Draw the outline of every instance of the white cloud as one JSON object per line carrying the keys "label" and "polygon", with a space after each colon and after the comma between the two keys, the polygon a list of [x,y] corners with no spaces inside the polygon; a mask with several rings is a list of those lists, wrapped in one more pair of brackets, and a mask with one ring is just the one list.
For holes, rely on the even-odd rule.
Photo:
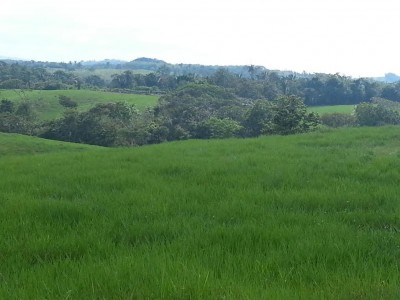
{"label": "white cloud", "polygon": [[260,64],[272,69],[290,69],[298,71],[341,73],[359,76],[381,75],[386,72],[400,72],[400,65],[397,61],[398,48],[396,38],[400,22],[397,16],[400,4],[393,0],[351,0],[328,0],[324,1],[306,0],[270,0],[224,1],[206,0],[200,1],[178,0],[127,1],[121,0],[108,1],[46,0],[14,0],[4,3],[0,12],[0,54],[15,57],[30,58],[38,60],[81,60],[110,58],[133,59],[139,56],[155,57],[172,62],[215,64]]}

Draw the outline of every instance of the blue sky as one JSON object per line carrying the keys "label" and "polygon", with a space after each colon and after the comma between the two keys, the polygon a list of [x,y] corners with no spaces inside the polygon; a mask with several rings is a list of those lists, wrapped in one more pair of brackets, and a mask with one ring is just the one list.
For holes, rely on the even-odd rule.
{"label": "blue sky", "polygon": [[105,1],[79,0],[13,0],[2,3],[0,13],[0,55],[28,59],[51,61],[99,60],[107,58],[130,60],[143,56],[162,59],[172,63],[196,63],[218,65],[256,64],[275,69],[314,72],[339,73],[352,76],[381,76],[388,72],[400,73],[399,47],[398,38],[400,2],[393,0],[327,0],[323,1],[309,0],[267,0],[227,1],[205,0],[201,1],[179,0],[126,1],[122,0]]}

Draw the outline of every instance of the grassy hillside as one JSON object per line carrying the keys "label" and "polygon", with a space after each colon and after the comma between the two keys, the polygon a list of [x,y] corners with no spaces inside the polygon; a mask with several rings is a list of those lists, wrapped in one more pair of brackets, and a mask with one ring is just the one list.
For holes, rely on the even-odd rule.
{"label": "grassy hillside", "polygon": [[26,136],[15,134],[0,133],[0,158],[7,156],[24,155],[40,154],[58,152],[69,152],[82,151],[90,149],[101,149],[99,147],[88,145],[79,144],[67,143],[56,141],[46,140],[39,138]]}
{"label": "grassy hillside", "polygon": [[157,102],[159,97],[157,96],[126,94],[86,90],[52,90],[48,91],[42,90],[30,90],[22,91],[16,90],[0,90],[0,99],[9,99],[17,102],[26,100],[32,103],[34,108],[37,113],[39,118],[43,120],[53,119],[61,116],[64,109],[59,103],[59,96],[62,95],[69,97],[78,103],[78,109],[81,111],[88,110],[96,104],[101,103],[123,101],[136,105],[140,109],[150,106],[154,106]]}
{"label": "grassy hillside", "polygon": [[353,105],[335,105],[331,106],[318,106],[308,107],[309,111],[315,112],[321,115],[327,113],[344,113],[349,114],[353,113],[355,106]]}
{"label": "grassy hillside", "polygon": [[[400,180],[400,128],[394,127],[345,129],[301,135],[240,140],[222,140],[177,142],[131,149],[88,148],[82,151],[56,152],[44,154],[0,156],[0,236],[0,299],[398,299],[400,295],[400,208],[398,184]],[[10,137],[0,134],[0,141]]]}

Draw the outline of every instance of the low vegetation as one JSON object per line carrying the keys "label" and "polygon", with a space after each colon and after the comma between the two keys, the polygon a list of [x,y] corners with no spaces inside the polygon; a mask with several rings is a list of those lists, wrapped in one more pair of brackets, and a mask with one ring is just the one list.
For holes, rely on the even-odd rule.
{"label": "low vegetation", "polygon": [[[400,136],[398,127],[364,127],[333,130],[288,136],[273,136],[243,140],[236,139],[176,142],[138,148],[114,149],[63,143],[22,136],[0,134],[0,150],[5,146],[11,150],[0,154],[1,179],[0,242],[0,299],[133,299],[137,298],[178,299],[230,298],[243,299],[394,299],[399,297],[400,259],[398,183],[400,179]],[[21,143],[33,146],[20,148]],[[21,149],[17,154],[11,149]]]}

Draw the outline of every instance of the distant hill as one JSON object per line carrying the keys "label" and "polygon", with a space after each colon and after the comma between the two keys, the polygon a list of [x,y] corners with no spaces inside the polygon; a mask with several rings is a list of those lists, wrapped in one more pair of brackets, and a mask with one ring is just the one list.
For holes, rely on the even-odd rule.
{"label": "distant hill", "polygon": [[393,83],[399,81],[400,81],[400,76],[397,75],[393,73],[386,73],[384,77],[375,77],[374,79],[378,81],[381,81],[389,83]]}
{"label": "distant hill", "polygon": [[126,63],[126,61],[114,59],[103,59],[105,60],[97,61],[84,61],[80,63],[84,66],[86,66],[91,67],[101,65],[99,66],[108,65],[114,66],[117,65],[121,65]]}
{"label": "distant hill", "polygon": [[131,61],[124,64],[124,68],[127,69],[134,69],[132,70],[140,69],[145,70],[156,71],[160,69],[162,66],[171,65],[162,60],[151,58],[142,57]]}
{"label": "distant hill", "polygon": [[22,135],[16,134],[12,134],[4,133],[0,132],[0,158],[12,156],[27,155],[50,153],[61,152],[70,152],[68,153],[84,151],[91,149],[103,149],[98,146],[70,143],[59,141],[46,140],[41,138]]}
{"label": "distant hill", "polygon": [[[227,69],[230,72],[242,77],[250,77],[249,66],[243,65],[230,65],[226,66],[212,65],[188,64],[171,64],[162,60],[153,58],[141,57],[131,61],[127,61],[114,59],[106,59],[98,61],[60,62],[55,62],[11,59],[7,58],[0,58],[0,60],[6,61],[8,63],[17,63],[26,65],[32,67],[38,67],[52,69],[64,69],[70,71],[82,69],[109,69],[132,70],[142,70],[154,72],[158,71],[179,76],[180,75],[195,74],[199,76],[210,76],[215,73],[218,69],[223,68]],[[262,66],[251,66],[258,72],[268,71],[268,69]],[[294,73],[289,71],[285,71],[281,74]]]}
{"label": "distant hill", "polygon": [[[68,71],[102,69],[125,70],[139,70],[142,72],[161,72],[165,74],[174,75],[178,76],[183,75],[194,74],[201,77],[205,77],[213,75],[216,71],[222,68],[240,77],[248,78],[252,76],[256,76],[261,75],[266,72],[275,72],[282,76],[287,76],[294,75],[297,77],[310,77],[314,75],[313,73],[301,73],[288,70],[283,70],[269,69],[263,66],[257,65],[212,65],[190,64],[172,64],[162,60],[154,58],[142,57],[129,61],[114,59],[105,59],[97,61],[93,60],[85,61],[56,62],[25,60],[3,56],[0,55],[0,60],[9,63],[17,63],[26,65],[32,67],[38,67],[52,69],[63,69]],[[386,73],[384,77],[370,77],[374,80],[389,83],[400,81],[400,76],[393,73]]]}
{"label": "distant hill", "polygon": [[13,60],[22,61],[22,59],[13,57],[11,57],[0,55],[0,60]]}

